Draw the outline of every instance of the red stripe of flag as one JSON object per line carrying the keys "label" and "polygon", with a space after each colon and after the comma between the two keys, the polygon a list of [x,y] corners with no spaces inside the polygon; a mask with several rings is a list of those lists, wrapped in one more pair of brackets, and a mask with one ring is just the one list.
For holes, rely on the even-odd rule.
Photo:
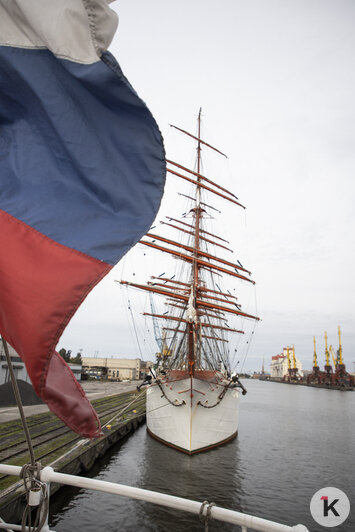
{"label": "red stripe of flag", "polygon": [[0,209],[0,330],[3,336],[17,352],[24,362],[36,392],[48,405],[50,409],[74,431],[86,437],[92,437],[100,434],[100,425],[97,415],[67,364],[54,350],[67,324],[81,303],[92,289],[111,269],[110,265],[55,242]]}

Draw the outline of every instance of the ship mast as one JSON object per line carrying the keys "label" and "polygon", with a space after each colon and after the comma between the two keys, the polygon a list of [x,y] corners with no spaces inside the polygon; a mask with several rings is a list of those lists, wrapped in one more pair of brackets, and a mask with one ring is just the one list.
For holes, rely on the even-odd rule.
{"label": "ship mast", "polygon": [[[139,244],[167,253],[179,260],[189,264],[188,277],[181,281],[163,274],[144,285],[121,280],[121,284],[158,294],[165,296],[168,311],[163,313],[144,313],[144,315],[172,322],[170,326],[164,328],[175,333],[173,341],[181,334],[174,358],[171,359],[171,366],[178,364],[180,368],[186,368],[191,378],[207,363],[207,367],[216,368],[223,358],[220,349],[221,344],[227,341],[223,336],[225,332],[243,334],[244,331],[229,327],[227,316],[233,315],[259,321],[259,317],[243,312],[236,296],[232,295],[230,291],[222,291],[218,284],[214,285],[214,276],[226,275],[255,284],[251,277],[251,272],[244,268],[239,261],[230,261],[209,252],[209,244],[230,252],[227,240],[206,230],[202,219],[206,208],[215,208],[203,201],[203,193],[213,194],[244,209],[237,196],[211,179],[201,174],[202,168],[201,152],[203,145],[226,158],[225,154],[201,139],[201,120],[202,112],[200,108],[197,120],[197,136],[192,134],[176,126],[170,125],[197,142],[197,153],[194,171],[176,162],[167,159],[167,172],[193,184],[195,192],[189,196],[183,195],[193,202],[189,212],[192,219],[190,223],[167,216],[168,221],[159,222],[183,234],[190,240],[181,242],[149,231]],[[208,287],[202,274],[204,270],[212,279],[212,286]]]}
{"label": "ship mast", "polygon": [[188,327],[189,331],[189,345],[188,354],[189,368],[190,376],[194,374],[196,363],[198,356],[198,344],[197,340],[198,336],[197,324],[197,299],[199,295],[199,264],[198,260],[200,247],[201,204],[201,189],[199,185],[201,180],[200,176],[201,166],[201,109],[200,107],[198,118],[197,151],[197,180],[194,212],[195,222],[194,249],[194,258],[192,266],[192,283],[191,292],[194,311],[190,312],[188,315],[189,322]]}

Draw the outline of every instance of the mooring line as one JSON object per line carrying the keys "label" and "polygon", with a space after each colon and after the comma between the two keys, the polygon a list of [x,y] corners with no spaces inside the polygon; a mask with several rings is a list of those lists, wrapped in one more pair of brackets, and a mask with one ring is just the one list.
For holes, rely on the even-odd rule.
{"label": "mooring line", "polygon": [[144,390],[138,394],[128,405],[112,418],[102,426],[105,427],[108,425],[109,425],[126,410],[135,402],[136,402],[139,397],[144,393],[145,393],[145,390]]}

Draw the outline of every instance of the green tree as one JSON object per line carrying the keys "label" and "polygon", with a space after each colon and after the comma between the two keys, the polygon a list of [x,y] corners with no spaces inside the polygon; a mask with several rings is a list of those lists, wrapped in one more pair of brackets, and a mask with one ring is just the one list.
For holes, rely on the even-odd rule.
{"label": "green tree", "polygon": [[79,351],[75,357],[71,359],[72,363],[75,364],[82,365],[82,359],[81,354]]}
{"label": "green tree", "polygon": [[63,348],[59,350],[59,352],[60,356],[66,361],[64,362],[70,363],[71,357],[70,358],[71,352],[71,350],[67,350]]}

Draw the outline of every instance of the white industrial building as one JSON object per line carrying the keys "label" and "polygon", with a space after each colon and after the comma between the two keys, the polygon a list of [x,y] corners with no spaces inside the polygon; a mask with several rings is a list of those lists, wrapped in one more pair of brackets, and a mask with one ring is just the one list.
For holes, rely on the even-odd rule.
{"label": "white industrial building", "polygon": [[[289,364],[288,365],[287,349],[289,349],[289,355],[292,369],[294,367],[293,358],[292,348],[283,347],[283,353],[278,355],[272,356],[272,362],[270,366],[271,368],[271,378],[283,379],[288,374]],[[298,375],[303,378],[302,364],[300,360],[295,356],[296,366],[298,371]]]}

